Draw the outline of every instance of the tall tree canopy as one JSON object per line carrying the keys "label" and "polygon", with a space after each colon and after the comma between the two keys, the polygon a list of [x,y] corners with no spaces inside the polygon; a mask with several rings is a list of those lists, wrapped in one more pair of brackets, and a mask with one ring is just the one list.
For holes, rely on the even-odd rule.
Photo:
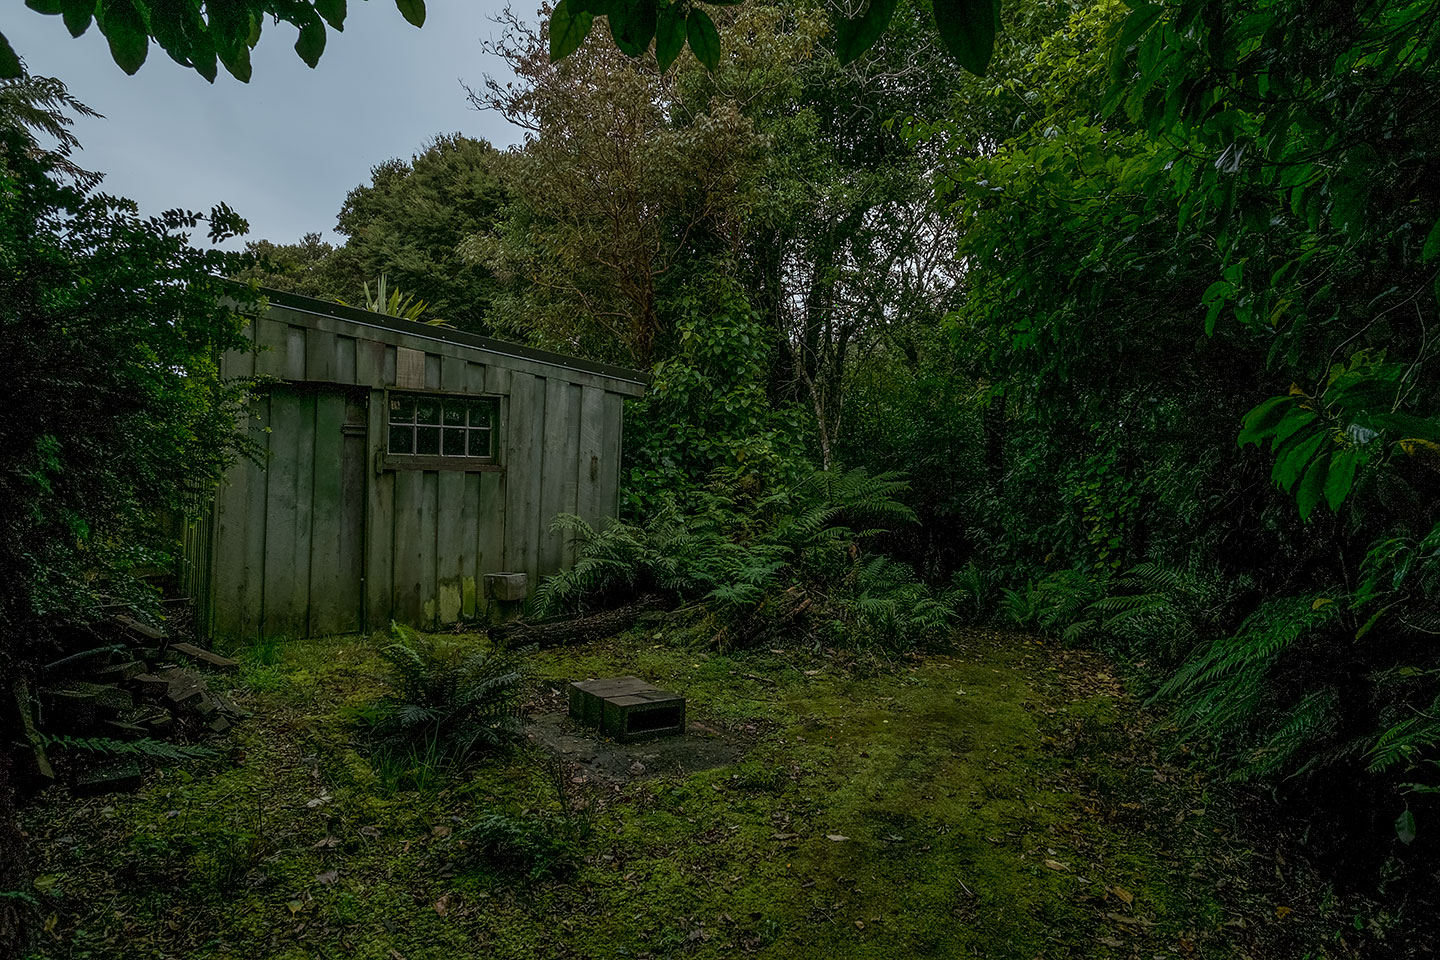
{"label": "tall tree canopy", "polygon": [[486,142],[454,134],[438,137],[408,162],[396,159],[375,166],[369,183],[351,189],[338,216],[336,230],[347,237],[342,259],[369,281],[385,272],[399,288],[428,302],[434,315],[466,330],[485,331],[496,286],[488,268],[462,256],[460,246],[470,236],[493,229],[506,213],[511,191],[503,167],[510,159]]}

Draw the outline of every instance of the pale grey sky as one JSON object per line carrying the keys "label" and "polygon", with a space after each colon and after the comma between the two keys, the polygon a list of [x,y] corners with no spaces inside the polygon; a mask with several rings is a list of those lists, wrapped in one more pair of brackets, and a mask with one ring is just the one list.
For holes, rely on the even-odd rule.
{"label": "pale grey sky", "polygon": [[289,242],[309,231],[321,231],[334,241],[335,217],[348,190],[367,179],[372,166],[390,157],[411,157],[431,136],[456,131],[503,146],[518,142],[520,133],[495,114],[473,111],[465,98],[460,81],[477,87],[485,73],[508,74],[504,63],[483,53],[480,44],[500,30],[487,18],[503,6],[503,0],[430,0],[426,25],[418,30],[404,21],[391,0],[351,1],[343,34],[331,33],[317,69],[309,69],[294,52],[295,27],[267,23],[252,57],[253,76],[249,84],[238,83],[221,68],[214,85],[176,64],[152,42],[148,59],[135,76],[126,76],[112,61],[104,39],[95,28],[72,40],[58,16],[42,16],[13,1],[1,28],[33,74],[59,77],[77,98],[106,116],[104,120],[80,120],[75,128],[85,148],[77,162],[107,175],[102,190],[135,199],[146,214],[178,206],[207,211],[215,202],[226,201],[251,223],[250,238]]}

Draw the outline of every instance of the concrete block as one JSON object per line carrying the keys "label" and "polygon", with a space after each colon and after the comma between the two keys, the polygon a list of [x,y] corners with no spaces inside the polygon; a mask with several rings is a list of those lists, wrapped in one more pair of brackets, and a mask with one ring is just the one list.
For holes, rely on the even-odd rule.
{"label": "concrete block", "polygon": [[663,690],[632,676],[627,676],[572,683],[570,689],[570,716],[579,722],[599,728],[600,732],[617,740],[628,740],[684,733],[686,702],[682,695]]}
{"label": "concrete block", "polygon": [[524,601],[528,594],[528,577],[526,573],[504,572],[484,574],[487,595],[492,599],[504,602]]}

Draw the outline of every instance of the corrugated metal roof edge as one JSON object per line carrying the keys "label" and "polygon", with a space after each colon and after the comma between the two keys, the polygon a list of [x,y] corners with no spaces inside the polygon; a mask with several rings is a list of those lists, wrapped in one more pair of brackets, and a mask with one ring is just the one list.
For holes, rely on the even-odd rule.
{"label": "corrugated metal roof edge", "polygon": [[[517,359],[529,360],[576,371],[590,373],[643,386],[650,384],[650,376],[634,369],[582,359],[494,339],[449,328],[410,321],[296,294],[259,287],[257,292],[271,303],[294,311],[332,317],[368,326],[432,340],[466,346]],[[236,286],[249,291],[249,286],[237,283]]]}

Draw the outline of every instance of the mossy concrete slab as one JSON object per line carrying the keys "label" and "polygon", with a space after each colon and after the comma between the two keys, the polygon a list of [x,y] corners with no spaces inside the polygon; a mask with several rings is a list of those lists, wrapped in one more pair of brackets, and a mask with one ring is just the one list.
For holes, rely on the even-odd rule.
{"label": "mossy concrete slab", "polygon": [[686,703],[684,696],[656,687],[632,675],[572,682],[569,688],[570,717],[578,722],[598,728],[603,735],[620,740],[632,740],[680,734],[685,730]]}

